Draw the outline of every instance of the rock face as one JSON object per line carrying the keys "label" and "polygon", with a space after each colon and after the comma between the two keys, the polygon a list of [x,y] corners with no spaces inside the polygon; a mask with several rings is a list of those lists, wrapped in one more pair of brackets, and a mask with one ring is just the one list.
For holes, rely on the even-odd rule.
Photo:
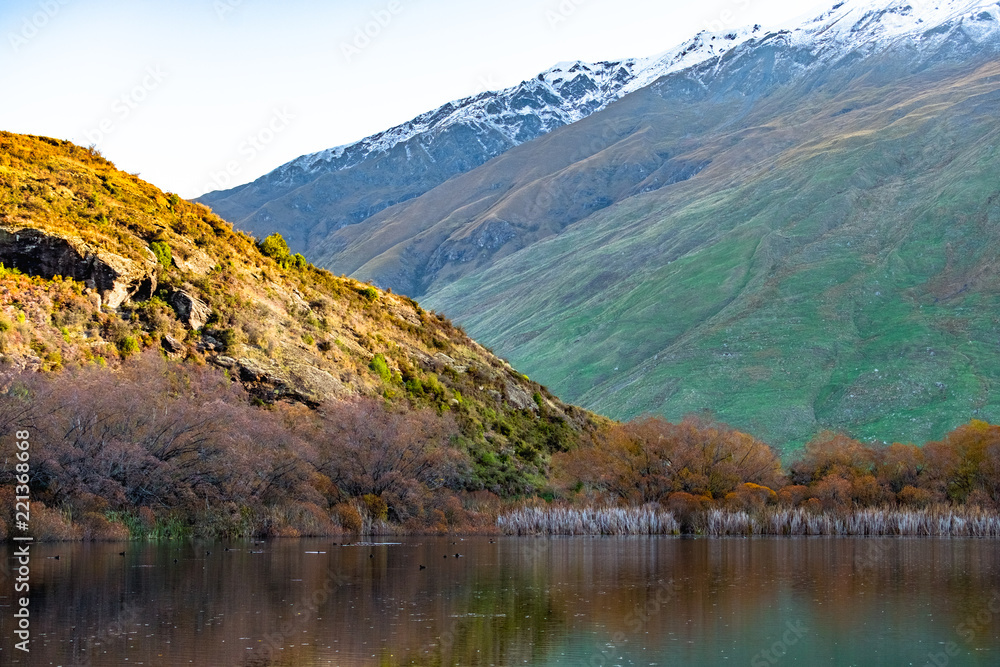
{"label": "rock face", "polygon": [[108,252],[95,250],[78,238],[60,236],[35,229],[0,227],[0,263],[28,274],[50,279],[57,275],[78,280],[101,295],[101,304],[115,309],[129,299],[144,300],[151,297],[156,288],[155,258],[142,263]]}
{"label": "rock face", "polygon": [[236,372],[239,378],[250,395],[266,402],[272,402],[283,399],[293,400],[315,407],[331,397],[344,397],[352,394],[342,383],[327,372],[308,364],[292,363],[286,368],[281,368],[271,363],[245,358],[237,360],[222,355],[211,359],[212,363]]}
{"label": "rock face", "polygon": [[211,314],[211,310],[208,305],[184,290],[177,290],[170,296],[170,304],[176,311],[180,320],[193,329],[198,330],[203,328]]}
{"label": "rock face", "polygon": [[161,345],[167,356],[173,359],[179,358],[183,356],[184,346],[180,341],[173,337],[166,334],[161,340]]}

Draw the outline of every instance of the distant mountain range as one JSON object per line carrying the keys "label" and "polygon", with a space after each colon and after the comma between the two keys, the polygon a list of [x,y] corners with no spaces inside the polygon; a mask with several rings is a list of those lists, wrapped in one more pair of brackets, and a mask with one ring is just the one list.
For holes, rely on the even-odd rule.
{"label": "distant mountain range", "polygon": [[800,443],[821,428],[845,429],[861,437],[927,440],[973,417],[1000,420],[1000,401],[993,390],[1000,378],[1000,285],[996,277],[1000,191],[996,178],[1000,83],[1000,4],[964,0],[932,2],[844,2],[802,26],[768,32],[758,27],[697,38],[659,58],[619,63],[561,65],[513,89],[457,102],[362,142],[301,158],[248,185],[202,198],[219,213],[258,234],[280,231],[313,262],[423,299],[562,396],[622,419],[649,411],[673,418],[702,409],[779,445]]}
{"label": "distant mountain range", "polygon": [[[315,246],[337,230],[363,221],[391,206],[416,198],[452,177],[467,172],[514,147],[587,117],[631,92],[643,88],[664,75],[722,55],[761,29],[757,28],[716,35],[698,35],[690,41],[656,57],[612,62],[588,63],[578,61],[561,63],[529,80],[502,91],[486,92],[447,104],[403,124],[354,143],[299,157],[249,184],[204,195],[198,199],[248,231],[264,236],[279,230],[294,249],[317,255]],[[335,252],[325,260],[334,261]]]}

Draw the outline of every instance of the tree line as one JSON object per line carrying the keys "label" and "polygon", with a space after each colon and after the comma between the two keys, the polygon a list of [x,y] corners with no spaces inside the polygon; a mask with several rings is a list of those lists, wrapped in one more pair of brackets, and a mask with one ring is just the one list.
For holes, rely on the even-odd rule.
{"label": "tree line", "polygon": [[675,424],[652,416],[586,433],[548,455],[548,478],[538,479],[532,493],[486,487],[476,468],[483,453],[467,439],[449,411],[372,398],[328,402],[315,409],[289,404],[255,407],[239,384],[212,367],[171,362],[147,352],[114,373],[96,366],[68,369],[58,373],[4,373],[0,403],[3,466],[0,470],[0,539],[9,537],[14,505],[14,431],[31,428],[32,524],[40,539],[96,539],[199,536],[237,538],[391,531],[495,531],[499,515],[530,505],[570,507],[637,507],[655,504],[677,517],[683,531],[696,531],[709,510],[755,511],[770,507],[814,512],[850,512],[870,508],[923,508],[960,504],[995,512],[1000,496],[1000,427],[975,420],[922,447],[909,444],[869,445],[837,433],[820,433],[786,466],[774,448],[751,436],[710,420],[692,417]]}

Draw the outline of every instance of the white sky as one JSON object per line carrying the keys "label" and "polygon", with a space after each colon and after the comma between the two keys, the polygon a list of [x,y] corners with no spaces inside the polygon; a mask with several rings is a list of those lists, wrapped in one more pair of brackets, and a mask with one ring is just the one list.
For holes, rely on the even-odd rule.
{"label": "white sky", "polygon": [[[771,27],[796,17],[815,16],[832,6],[836,0],[513,0],[490,2],[463,0],[1,0],[0,5],[0,129],[72,140],[82,145],[94,144],[121,169],[138,174],[161,188],[193,198],[228,181],[230,186],[247,182],[300,155],[359,140],[450,101],[478,92],[512,86],[564,60],[595,61],[647,56],[665,51],[704,29],[716,30],[758,23]],[[366,27],[373,36],[355,40]]]}

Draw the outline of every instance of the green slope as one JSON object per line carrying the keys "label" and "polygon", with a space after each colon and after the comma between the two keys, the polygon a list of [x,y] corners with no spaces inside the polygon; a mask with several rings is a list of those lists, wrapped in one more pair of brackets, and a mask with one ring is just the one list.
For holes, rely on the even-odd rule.
{"label": "green slope", "polygon": [[[652,153],[669,151],[677,161],[711,160],[710,166],[690,180],[624,198],[560,232],[424,296],[424,301],[461,322],[469,331],[561,395],[620,419],[651,411],[673,418],[702,409],[781,446],[794,447],[822,428],[846,429],[858,437],[920,441],[936,437],[972,417],[1000,420],[1000,398],[992,391],[1000,374],[997,262],[1000,185],[996,179],[1000,65],[951,64],[910,72],[888,56],[880,62],[779,88],[761,101],[738,97],[731,91],[630,101],[501,158],[512,159],[546,142],[582,140],[628,117]],[[635,151],[608,149],[574,165],[582,174],[628,166]],[[467,176],[488,182],[491,163]],[[675,120],[699,117],[685,126]]]}

